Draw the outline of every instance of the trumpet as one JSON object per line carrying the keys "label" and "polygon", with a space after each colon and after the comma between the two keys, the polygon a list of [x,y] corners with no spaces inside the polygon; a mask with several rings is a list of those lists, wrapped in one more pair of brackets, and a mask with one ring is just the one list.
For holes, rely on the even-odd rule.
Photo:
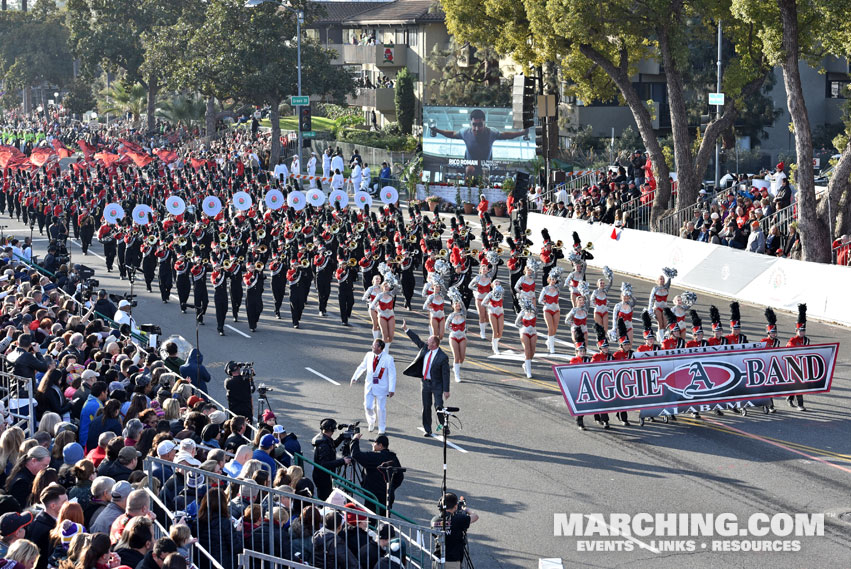
{"label": "trumpet", "polygon": [[531,229],[526,229],[524,233],[526,236],[530,236],[532,233]]}
{"label": "trumpet", "polygon": [[265,264],[261,261],[257,261],[256,263],[255,261],[254,267],[257,272],[261,271],[265,268]]}
{"label": "trumpet", "polygon": [[384,221],[378,223],[378,225],[379,229],[383,231],[386,229],[387,225]]}
{"label": "trumpet", "polygon": [[151,235],[146,238],[146,243],[152,246],[156,244],[158,240],[156,236],[152,235]]}
{"label": "trumpet", "polygon": [[379,243],[382,244],[382,245],[387,243],[388,241],[388,237],[385,235],[379,239]]}
{"label": "trumpet", "polygon": [[304,268],[308,268],[310,266],[310,262],[308,259],[304,259],[300,262],[300,266]]}
{"label": "trumpet", "polygon": [[302,227],[302,223],[298,221],[297,221],[292,224],[292,229],[294,232],[298,232],[301,231]]}
{"label": "trumpet", "polygon": [[237,259],[238,262],[241,263],[245,261],[245,257],[243,256],[239,256]]}
{"label": "trumpet", "polygon": [[220,232],[218,236],[218,240],[221,242],[227,242],[228,240],[228,234],[224,232]]}
{"label": "trumpet", "polygon": [[593,243],[589,241],[586,245],[585,248],[587,250],[593,250]]}
{"label": "trumpet", "polygon": [[184,237],[179,237],[176,241],[176,245],[179,247],[185,247],[187,244],[187,239]]}
{"label": "trumpet", "polygon": [[524,248],[520,255],[520,257],[529,257],[531,253],[530,249],[528,248]]}
{"label": "trumpet", "polygon": [[444,247],[444,249],[442,249],[438,252],[437,257],[441,259],[445,259],[447,255],[447,251]]}
{"label": "trumpet", "polygon": [[469,231],[465,226],[459,233],[461,237],[466,237]]}
{"label": "trumpet", "polygon": [[364,223],[362,222],[360,222],[355,225],[355,231],[359,233],[363,231],[365,227]]}
{"label": "trumpet", "polygon": [[310,242],[305,245],[305,249],[308,251],[313,251],[313,250],[315,246],[313,242]]}
{"label": "trumpet", "polygon": [[478,257],[479,253],[480,253],[479,249],[475,248],[473,248],[469,250],[469,255],[472,257]]}
{"label": "trumpet", "polygon": [[330,231],[335,234],[339,232],[340,228],[340,224],[336,223],[334,224],[332,224],[330,228]]}
{"label": "trumpet", "polygon": [[402,263],[404,259],[404,256],[402,255],[397,255],[395,258],[395,262],[398,263]]}
{"label": "trumpet", "polygon": [[233,261],[229,259],[227,259],[222,262],[222,267],[225,271],[229,270],[232,266],[233,265]]}
{"label": "trumpet", "polygon": [[440,234],[438,231],[434,231],[433,233],[432,231],[431,237],[433,240],[437,240],[440,239]]}
{"label": "trumpet", "polygon": [[206,247],[206,245],[202,243],[199,245],[199,249],[202,250],[204,250]]}
{"label": "trumpet", "polygon": [[414,233],[408,237],[408,241],[411,243],[416,243],[417,239],[417,235]]}
{"label": "trumpet", "polygon": [[257,247],[257,252],[262,255],[267,253],[268,252],[268,248],[269,247],[264,244],[262,244]]}
{"label": "trumpet", "polygon": [[352,239],[353,240],[348,241],[346,247],[349,250],[354,250],[358,245],[356,240]]}
{"label": "trumpet", "polygon": [[185,255],[186,259],[191,260],[195,258],[196,256],[195,252],[192,250],[188,250]]}
{"label": "trumpet", "polygon": [[358,262],[356,258],[352,257],[348,259],[347,264],[349,267],[353,267],[357,266]]}
{"label": "trumpet", "polygon": [[263,228],[257,230],[257,238],[258,240],[262,240],[266,237],[266,233],[265,229],[261,229]]}
{"label": "trumpet", "polygon": [[555,247],[560,249],[563,248],[563,242],[562,240],[558,240],[555,244]]}

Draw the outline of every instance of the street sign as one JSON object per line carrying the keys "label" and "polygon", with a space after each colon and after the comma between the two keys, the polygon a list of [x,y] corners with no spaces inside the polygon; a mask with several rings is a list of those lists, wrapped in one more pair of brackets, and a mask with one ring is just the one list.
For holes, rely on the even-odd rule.
{"label": "street sign", "polygon": [[316,131],[303,131],[302,134],[303,138],[315,138],[316,134]]}
{"label": "street sign", "polygon": [[291,106],[302,106],[310,104],[309,96],[290,96],[290,102]]}
{"label": "street sign", "polygon": [[709,105],[723,106],[725,103],[725,97],[724,93],[708,93],[708,99]]}

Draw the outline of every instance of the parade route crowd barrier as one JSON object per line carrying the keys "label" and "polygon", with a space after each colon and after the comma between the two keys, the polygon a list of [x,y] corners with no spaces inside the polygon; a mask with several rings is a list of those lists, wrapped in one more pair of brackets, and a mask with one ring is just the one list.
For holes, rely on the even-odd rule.
{"label": "parade route crowd barrier", "polygon": [[[534,242],[533,249],[537,254],[542,244],[541,230],[547,228],[553,241],[562,240],[568,255],[573,243],[572,232],[577,231],[584,246],[592,241],[594,258],[588,264],[597,268],[608,265],[612,270],[652,280],[659,277],[664,266],[675,268],[678,272],[674,285],[736,300],[796,313],[798,303],[807,303],[809,317],[844,325],[851,325],[851,307],[843,286],[851,281],[851,271],[846,267],[780,258],[738,250],[723,246],[687,240],[668,235],[534,213],[529,213],[527,226],[531,231],[530,239]],[[645,298],[637,298],[639,307],[647,302]]]}

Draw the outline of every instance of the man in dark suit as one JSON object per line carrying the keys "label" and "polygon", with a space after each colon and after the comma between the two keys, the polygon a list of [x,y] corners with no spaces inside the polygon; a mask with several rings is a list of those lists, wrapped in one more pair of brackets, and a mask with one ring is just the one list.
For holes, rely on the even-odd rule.
{"label": "man in dark suit", "polygon": [[[439,337],[430,335],[427,342],[423,342],[418,335],[408,329],[406,321],[402,320],[402,328],[411,340],[419,350],[415,360],[402,372],[407,376],[419,378],[422,383],[422,401],[423,405],[422,424],[425,431],[425,436],[431,436],[432,416],[431,407],[434,406],[435,410],[443,409],[444,401],[450,398],[450,367],[448,357],[439,347]],[[446,436],[449,436],[449,427],[444,422],[444,416],[438,413],[438,420]]]}

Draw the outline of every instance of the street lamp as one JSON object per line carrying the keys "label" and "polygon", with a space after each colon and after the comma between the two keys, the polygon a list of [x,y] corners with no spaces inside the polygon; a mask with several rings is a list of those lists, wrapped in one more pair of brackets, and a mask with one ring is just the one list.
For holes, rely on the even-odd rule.
{"label": "street lamp", "polygon": [[[275,3],[286,10],[296,14],[297,34],[297,87],[298,91],[297,95],[301,98],[302,92],[302,76],[301,53],[301,35],[300,30],[304,17],[304,12],[288,5],[282,0],[246,0],[245,6],[250,8],[259,6],[266,3]],[[299,121],[297,133],[297,148],[298,168],[296,174],[301,174],[302,170],[302,148],[303,136]],[[296,117],[300,120],[300,106],[296,106]]]}

